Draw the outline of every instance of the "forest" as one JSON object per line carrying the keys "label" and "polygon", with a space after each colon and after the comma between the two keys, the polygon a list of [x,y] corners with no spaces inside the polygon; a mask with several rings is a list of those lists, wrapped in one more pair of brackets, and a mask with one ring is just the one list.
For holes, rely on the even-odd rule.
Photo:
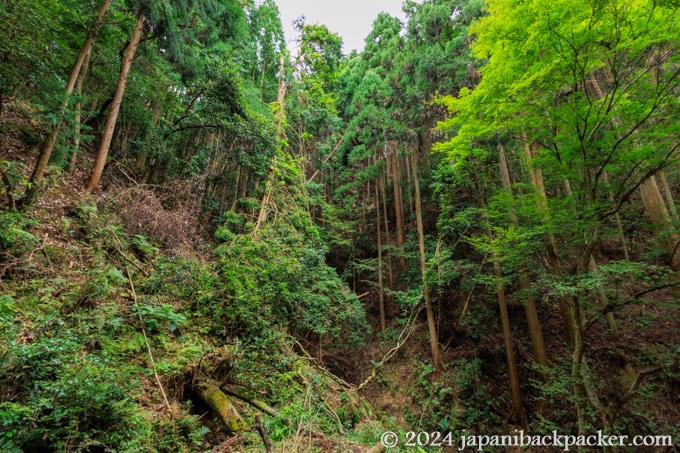
{"label": "forest", "polygon": [[[405,20],[380,12],[361,51],[344,52],[343,39],[323,24],[297,18],[295,41],[287,41],[276,0],[0,0],[0,451],[9,453],[334,452],[680,452],[680,216],[674,201],[680,197],[680,2],[673,0],[403,0]],[[513,446],[498,440],[515,434],[572,436],[571,445],[538,442]],[[627,438],[626,442],[587,442],[594,436]]]}

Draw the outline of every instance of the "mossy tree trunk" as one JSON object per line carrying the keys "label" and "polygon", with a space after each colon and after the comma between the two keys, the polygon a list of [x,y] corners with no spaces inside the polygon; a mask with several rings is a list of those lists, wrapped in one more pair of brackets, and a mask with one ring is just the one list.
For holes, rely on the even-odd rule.
{"label": "mossy tree trunk", "polygon": [[219,383],[210,379],[202,379],[196,384],[195,389],[198,396],[216,412],[224,424],[228,433],[231,435],[250,430],[248,426],[236,409],[224,393],[220,390]]}

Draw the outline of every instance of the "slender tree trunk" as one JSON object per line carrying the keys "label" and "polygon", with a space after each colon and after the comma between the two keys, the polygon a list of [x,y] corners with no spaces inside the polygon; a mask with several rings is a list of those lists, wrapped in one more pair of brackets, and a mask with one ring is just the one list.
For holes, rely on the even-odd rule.
{"label": "slender tree trunk", "polygon": [[[405,159],[405,165],[407,176],[407,188],[411,186],[413,180],[412,173],[415,171],[410,163],[410,160],[407,156]],[[414,211],[414,201],[410,189],[407,192],[408,197],[409,215],[412,215]]]}
{"label": "slender tree trunk", "polygon": [[412,156],[413,168],[413,176],[415,191],[415,207],[418,230],[418,235],[420,255],[420,263],[423,286],[423,291],[425,299],[425,304],[433,363],[437,372],[443,370],[443,364],[439,348],[437,328],[430,292],[426,278],[426,263],[424,239],[424,229],[422,217],[422,205],[417,165],[417,157],[415,151]]}
{"label": "slender tree trunk", "polygon": [[[527,429],[528,425],[523,407],[520,387],[509,320],[508,315],[500,265],[494,249],[492,233],[487,221],[485,219],[485,227],[487,236],[491,245],[490,258],[493,266],[494,278],[499,306],[508,370],[511,392],[513,411],[516,421],[521,425],[523,429]],[[485,207],[478,181],[474,182],[480,208],[484,209]]]}
{"label": "slender tree trunk", "polygon": [[91,48],[90,48],[82,65],[75,87],[78,99],[76,104],[75,125],[74,135],[75,135],[73,148],[70,164],[69,164],[71,174],[75,170],[80,144],[82,105],[81,96],[82,98],[82,87],[88,72],[91,55]]}
{"label": "slender tree trunk", "polygon": [[395,212],[397,231],[397,240],[400,256],[399,261],[401,270],[403,270],[406,266],[405,258],[403,254],[404,238],[403,217],[401,195],[399,183],[399,174],[397,161],[398,157],[395,151],[392,155],[391,161],[393,170],[393,180],[394,196]]}
{"label": "slender tree trunk", "polygon": [[653,176],[640,185],[640,193],[649,218],[652,223],[654,231],[669,256],[669,261],[672,267],[680,274],[680,248],[678,244],[680,237],[674,228],[669,214],[667,210],[657,184],[656,178]]}
{"label": "slender tree trunk", "polygon": [[381,326],[382,333],[386,331],[386,321],[384,297],[383,279],[382,260],[382,246],[381,227],[380,204],[380,200],[378,188],[378,184],[376,182],[375,189],[376,216],[377,236],[378,260],[379,297],[379,303]]}
{"label": "slender tree trunk", "polygon": [[[617,326],[616,321],[612,312],[608,312],[605,316],[605,320],[607,327],[609,331],[614,337],[618,336],[618,330]],[[598,287],[596,291],[600,304],[604,309],[609,305],[609,301],[607,295],[602,287]],[[597,264],[593,256],[591,255],[589,263],[589,271],[592,273],[597,273]]]}
{"label": "slender tree trunk", "polygon": [[[511,391],[513,410],[516,420],[525,430],[527,426],[527,423],[522,403],[521,391],[519,383],[519,378],[517,370],[513,345],[504,291],[502,281],[502,276],[499,263],[492,251],[492,258],[498,300],[507,362]],[[490,229],[487,228],[487,234],[491,242],[493,240]]]}
{"label": "slender tree trunk", "polygon": [[242,171],[241,166],[237,166],[236,173],[236,178],[234,186],[234,198],[233,202],[231,206],[231,210],[234,210],[238,201],[239,197],[239,189],[240,179]]}
{"label": "slender tree trunk", "polygon": [[[272,187],[273,171],[276,165],[276,157],[275,157],[269,171],[262,201],[256,224],[253,232],[253,236],[256,236],[259,229],[262,224],[266,219],[266,213],[271,193]],[[283,138],[284,133],[283,128],[284,108],[285,86],[283,79],[284,59],[281,55],[280,62],[280,69],[277,97],[277,101],[279,105],[277,130],[279,139]],[[244,189],[244,199],[247,191],[247,186]],[[302,157],[302,140],[301,145],[300,154]],[[247,173],[244,179],[247,184]],[[304,165],[302,168],[304,176]]]}
{"label": "slender tree trunk", "polygon": [[[90,53],[101,25],[111,3],[111,0],[104,0],[98,12],[97,16],[86,37],[82,45],[66,85],[65,96],[60,111],[60,117],[68,105],[69,99],[75,86],[85,60],[88,53]],[[52,129],[43,143],[34,169],[29,180],[32,184],[31,188],[26,196],[25,204],[31,203],[34,193],[35,186],[43,177],[49,161],[61,127],[61,117]]]}
{"label": "slender tree trunk", "polygon": [[667,205],[673,221],[676,225],[680,224],[680,219],[675,205],[670,187],[665,174],[665,170],[661,170],[658,174],[660,179]]}
{"label": "slender tree trunk", "polygon": [[583,360],[585,352],[585,340],[582,322],[581,307],[581,303],[582,297],[577,296],[571,306],[571,314],[574,327],[574,349],[572,355],[572,362],[571,371],[578,424],[578,435],[585,435],[586,431],[586,421],[585,416],[586,410],[585,405],[587,401],[587,396],[585,390],[582,372]]}
{"label": "slender tree trunk", "polygon": [[[547,200],[545,188],[541,170],[532,166],[532,161],[534,157],[534,151],[528,142],[526,134],[522,134],[524,151],[525,151],[526,163],[529,169],[532,184],[535,188],[537,192],[537,208],[543,215],[546,222],[548,217]],[[573,345],[575,340],[574,328],[571,317],[571,311],[570,307],[573,303],[573,297],[566,296],[559,299],[559,303],[561,311],[566,340]],[[552,233],[547,233],[546,238],[548,255],[553,269],[553,273],[560,278],[563,276],[561,261],[559,257],[556,239]]]}
{"label": "slender tree trunk", "polygon": [[93,166],[92,172],[84,184],[84,189],[85,193],[91,193],[98,184],[101,177],[109,150],[118,115],[125,90],[128,74],[132,64],[146,21],[145,17],[142,14],[138,19],[137,23],[124,57],[120,73],[118,84],[111,107],[100,142],[98,151]]}
{"label": "slender tree trunk", "polygon": [[[147,148],[145,147],[137,156],[135,163],[135,168],[137,172],[142,176],[144,172],[144,166],[146,165],[147,155]],[[159,101],[154,107],[152,119],[152,130],[157,126],[160,120],[161,114],[161,106]]]}
{"label": "slender tree trunk", "polygon": [[[628,248],[627,241],[624,230],[622,221],[618,210],[615,214],[615,218],[617,225],[618,230],[624,256],[627,261],[630,261],[630,256]],[[608,176],[607,172],[603,172],[603,179],[608,188],[610,187]],[[610,202],[614,203],[614,196],[610,188],[608,191]]]}
{"label": "slender tree trunk", "polygon": [[[611,334],[616,337],[618,334],[618,328],[613,313],[610,312],[605,315],[605,320],[608,328]],[[603,288],[597,287],[596,291],[600,305],[604,308],[608,306],[609,304],[608,298]],[[597,273],[597,264],[591,252],[589,259],[588,270],[593,273]],[[565,178],[564,182],[566,191],[569,197],[573,196],[569,179]],[[620,227],[620,232],[622,239],[624,251],[627,257],[625,236],[624,238],[623,234],[622,224]],[[606,173],[604,173],[605,184],[609,185]],[[609,198],[613,203],[613,196],[610,190],[609,193]],[[620,224],[620,218],[616,213],[617,217]]]}
{"label": "slender tree trunk", "polygon": [[[380,179],[380,186],[382,198],[382,203],[384,220],[386,235],[386,241],[389,245],[391,243],[391,239],[387,214],[387,208],[385,184],[386,179],[384,173]],[[394,287],[393,286],[393,275],[392,268],[391,255],[388,255],[388,267],[388,280],[390,288]]]}
{"label": "slender tree trunk", "polygon": [[285,60],[283,54],[280,58],[279,67],[279,77],[277,95],[277,101],[279,109],[277,113],[277,119],[278,123],[277,127],[279,138],[283,138],[283,121],[285,116],[284,103],[286,91],[286,86],[284,80],[284,66]]}
{"label": "slender tree trunk", "polygon": [[[531,285],[526,265],[522,263],[519,268],[520,280],[520,286],[525,295],[525,311],[535,362],[543,367],[549,367],[550,365],[547,352],[544,341],[541,325],[538,316],[534,298],[531,294]],[[506,156],[503,146],[499,145],[501,177],[504,188],[512,198],[512,190]],[[519,224],[517,217],[512,207],[509,213],[512,222],[515,226]],[[542,370],[540,374],[542,380],[547,380],[547,377]]]}

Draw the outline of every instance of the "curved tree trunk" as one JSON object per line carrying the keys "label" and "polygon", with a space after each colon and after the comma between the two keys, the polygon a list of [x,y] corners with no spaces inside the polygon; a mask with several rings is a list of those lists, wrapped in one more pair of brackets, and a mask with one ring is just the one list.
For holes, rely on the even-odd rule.
{"label": "curved tree trunk", "polygon": [[118,83],[111,107],[100,142],[99,147],[92,171],[84,184],[84,192],[91,193],[98,184],[104,167],[109,150],[122,100],[125,90],[128,74],[132,64],[146,21],[145,17],[142,14],[138,19],[136,27],[131,38],[123,60]]}

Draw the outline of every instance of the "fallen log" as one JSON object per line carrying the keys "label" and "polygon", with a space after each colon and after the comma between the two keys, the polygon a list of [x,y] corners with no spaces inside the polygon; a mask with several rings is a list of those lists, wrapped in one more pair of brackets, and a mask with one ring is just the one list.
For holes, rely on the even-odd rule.
{"label": "fallen log", "polygon": [[209,379],[200,379],[194,387],[199,397],[216,412],[224,424],[228,433],[231,435],[250,430],[248,426],[225,394],[220,390],[219,385],[216,381]]}

